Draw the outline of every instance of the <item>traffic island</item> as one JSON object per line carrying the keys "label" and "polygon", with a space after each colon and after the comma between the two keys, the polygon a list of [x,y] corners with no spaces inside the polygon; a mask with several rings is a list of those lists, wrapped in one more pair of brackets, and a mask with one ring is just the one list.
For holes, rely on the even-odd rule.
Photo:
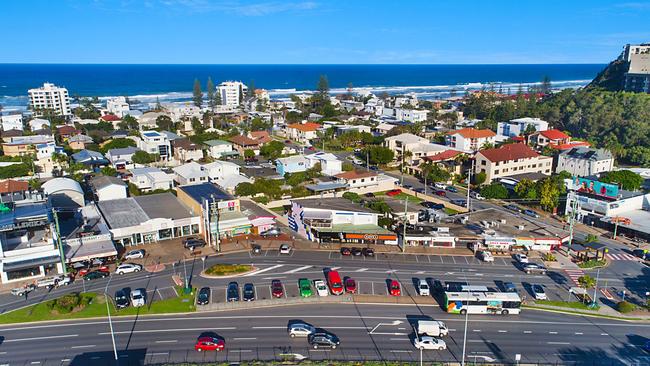
{"label": "traffic island", "polygon": [[259,269],[253,265],[241,264],[216,264],[201,272],[200,276],[206,278],[223,278],[236,277],[255,272]]}

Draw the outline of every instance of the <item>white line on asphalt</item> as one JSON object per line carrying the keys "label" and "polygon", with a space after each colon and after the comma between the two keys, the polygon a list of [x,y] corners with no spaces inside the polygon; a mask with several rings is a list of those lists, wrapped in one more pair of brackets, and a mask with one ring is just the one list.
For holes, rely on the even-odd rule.
{"label": "white line on asphalt", "polygon": [[32,361],[31,364],[39,364],[42,362],[38,361]]}
{"label": "white line on asphalt", "polygon": [[583,333],[581,332],[576,332],[573,334],[578,335],[583,335]]}
{"label": "white line on asphalt", "polygon": [[397,353],[410,353],[413,351],[409,350],[390,350],[390,352]]}
{"label": "white line on asphalt", "polygon": [[560,345],[570,345],[570,342],[546,342],[547,344]]}
{"label": "white line on asphalt", "polygon": [[63,359],[60,361],[64,362],[68,362],[72,360],[70,359]]}
{"label": "white line on asphalt", "polygon": [[252,350],[229,350],[229,352],[241,353],[248,352],[252,352]]}
{"label": "white line on asphalt", "polygon": [[235,337],[237,338],[233,338],[233,340],[255,340],[258,338],[254,337]]}
{"label": "white line on asphalt", "polygon": [[96,346],[97,345],[82,345],[80,346],[71,346],[71,349],[86,348],[92,348]]}
{"label": "white line on asphalt", "polygon": [[499,333],[506,333],[509,331],[505,330],[498,330]]}
{"label": "white line on asphalt", "polygon": [[417,263],[419,263],[419,260],[417,254],[415,257]]}
{"label": "white line on asphalt", "polygon": [[303,266],[295,269],[284,272],[284,274],[290,274],[298,272],[312,267],[314,266],[308,265],[307,266]]}
{"label": "white line on asphalt", "polygon": [[[115,334],[126,334],[149,333],[169,332],[186,331],[204,331],[206,328],[184,328],[180,329],[166,329],[144,330],[122,331],[113,332]],[[213,330],[231,330],[238,329],[235,327],[223,327],[219,328],[210,328]],[[109,332],[96,333],[99,335],[105,335],[112,334]]]}
{"label": "white line on asphalt", "polygon": [[333,271],[339,270],[339,269],[343,267],[331,267],[330,269]]}
{"label": "white line on asphalt", "polygon": [[415,274],[423,274],[426,272],[424,271],[419,271],[415,272]]}
{"label": "white line on asphalt", "polygon": [[467,340],[468,343],[481,343],[485,342],[488,343],[491,341],[487,340]]}
{"label": "white line on asphalt", "polygon": [[410,339],[408,338],[389,338],[389,340],[394,341],[410,341]]}
{"label": "white line on asphalt", "polygon": [[0,352],[0,355],[4,355],[8,353],[7,352]]}
{"label": "white line on asphalt", "polygon": [[608,336],[608,333],[602,333],[599,335],[604,336]]}
{"label": "white line on asphalt", "polygon": [[284,326],[253,326],[252,329],[286,329],[286,327]]}
{"label": "white line on asphalt", "polygon": [[448,329],[448,331],[453,332],[451,331],[455,332],[457,330],[455,329]]}
{"label": "white line on asphalt", "polygon": [[169,352],[157,352],[155,353],[148,353],[145,355],[152,356],[165,355],[169,355]]}
{"label": "white line on asphalt", "polygon": [[481,332],[481,330],[479,330],[475,329],[475,330],[472,331],[474,332]]}
{"label": "white line on asphalt", "polygon": [[264,280],[282,279],[284,279],[288,276],[274,276],[272,277],[267,277],[261,278]]}
{"label": "white line on asphalt", "polygon": [[557,334],[559,333],[552,331],[547,332],[550,334]]}
{"label": "white line on asphalt", "polygon": [[[75,335],[64,335],[50,336],[38,337],[26,338],[12,339],[4,340],[5,343],[13,342],[26,341],[38,340],[49,339],[65,338],[76,337],[79,335],[77,334],[73,334]],[[106,333],[109,334],[111,333]]]}
{"label": "white line on asphalt", "polygon": [[368,268],[361,268],[359,269],[358,269],[354,272],[363,272],[368,270]]}
{"label": "white line on asphalt", "polygon": [[455,257],[453,256],[451,256],[452,260],[453,260],[454,264],[456,264]]}
{"label": "white line on asphalt", "polygon": [[155,341],[155,343],[175,343],[179,341],[176,340],[158,340],[160,341]]}
{"label": "white line on asphalt", "polygon": [[260,270],[244,275],[244,277],[252,276],[261,274],[262,273],[270,271],[280,267],[282,267],[285,265],[279,264]]}
{"label": "white line on asphalt", "polygon": [[431,263],[431,259],[429,255],[427,255],[428,261],[430,263]]}

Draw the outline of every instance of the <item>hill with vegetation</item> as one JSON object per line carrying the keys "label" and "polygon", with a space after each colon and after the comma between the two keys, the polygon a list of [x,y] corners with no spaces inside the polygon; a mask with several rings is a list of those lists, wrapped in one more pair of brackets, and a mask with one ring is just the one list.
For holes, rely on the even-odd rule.
{"label": "hill with vegetation", "polygon": [[587,85],[586,89],[597,88],[601,88],[610,91],[619,91],[623,90],[625,74],[629,68],[629,62],[620,59],[616,59],[608,64],[594,79],[591,83]]}

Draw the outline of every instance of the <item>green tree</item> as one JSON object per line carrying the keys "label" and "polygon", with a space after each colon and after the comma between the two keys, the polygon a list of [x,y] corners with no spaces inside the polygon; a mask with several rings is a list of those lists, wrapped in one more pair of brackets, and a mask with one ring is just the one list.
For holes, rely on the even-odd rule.
{"label": "green tree", "polygon": [[105,144],[100,148],[100,152],[104,153],[104,154],[109,150],[113,149],[130,147],[135,147],[136,145],[135,141],[131,139],[127,138],[116,138],[118,139],[113,139],[108,142]]}
{"label": "green tree", "polygon": [[328,79],[326,75],[320,75],[319,81],[317,85],[317,91],[320,96],[323,100],[329,97],[329,83]]}
{"label": "green tree", "polygon": [[19,164],[16,164],[3,167],[0,167],[0,179],[5,179],[10,178],[21,177],[29,175],[31,171],[31,168],[28,164],[23,163]]}
{"label": "green tree", "polygon": [[596,280],[592,277],[588,275],[584,275],[578,278],[578,282],[580,286],[587,289],[592,288],[596,285]]}
{"label": "green tree", "polygon": [[549,76],[547,75],[542,79],[541,86],[541,92],[546,95],[550,93],[552,89],[551,80]]}
{"label": "green tree", "polygon": [[640,176],[640,175],[629,170],[620,170],[616,171],[612,171],[604,173],[599,180],[602,182],[619,184],[623,189],[632,191],[639,190],[645,180]]}
{"label": "green tree", "polygon": [[386,147],[380,146],[370,146],[365,149],[365,151],[368,155],[369,162],[372,164],[386,164],[391,162],[394,158],[394,152],[390,149]]}
{"label": "green tree", "polygon": [[159,129],[166,131],[171,131],[173,132],[175,130],[173,121],[172,121],[171,117],[170,117],[166,115],[161,115],[156,118],[156,125],[157,125]]}
{"label": "green tree", "polygon": [[211,77],[208,77],[206,88],[207,88],[207,97],[208,105],[211,109],[215,107],[216,103],[215,96],[215,87]]}
{"label": "green tree", "polygon": [[110,166],[106,166],[106,167],[101,168],[101,174],[105,175],[106,176],[116,176],[117,174],[117,170],[114,168]]}
{"label": "green tree", "polygon": [[539,184],[539,192],[540,204],[542,208],[548,211],[551,211],[558,206],[560,193],[560,189],[556,183],[550,178],[547,178],[537,183]]}
{"label": "green tree", "polygon": [[191,118],[191,122],[192,128],[195,134],[199,134],[203,133],[204,129],[204,126],[200,119],[195,116]]}
{"label": "green tree", "polygon": [[259,193],[253,183],[246,182],[242,182],[237,185],[235,189],[235,193],[237,196],[244,197],[252,196],[258,193]]}
{"label": "green tree", "polygon": [[361,200],[361,196],[360,198],[359,194],[352,192],[345,192],[344,194],[343,192],[342,198],[344,198],[356,203],[360,202]]}
{"label": "green tree", "polygon": [[201,90],[201,85],[198,79],[194,79],[193,96],[193,101],[196,106],[199,107],[202,105],[203,98],[203,94]]}
{"label": "green tree", "polygon": [[239,99],[238,101],[240,105],[243,103],[244,94],[243,93],[243,88],[242,84],[239,84]]}
{"label": "green tree", "polygon": [[537,187],[536,183],[529,179],[524,178],[515,186],[514,191],[518,198],[526,200],[538,200],[538,194]]}
{"label": "green tree", "polygon": [[488,199],[508,199],[508,190],[504,186],[499,183],[492,183],[492,184],[485,186],[481,189],[480,194],[484,197]]}
{"label": "green tree", "polygon": [[248,149],[244,151],[244,158],[246,159],[250,159],[255,157],[255,152],[253,150],[249,149]]}
{"label": "green tree", "polygon": [[478,172],[480,173],[473,175],[474,180],[474,184],[477,186],[479,186],[485,183],[487,177],[486,173],[482,172]]}
{"label": "green tree", "polygon": [[248,86],[247,93],[247,97],[254,97],[255,95],[255,85],[254,80],[251,80]]}
{"label": "green tree", "polygon": [[266,158],[272,160],[274,160],[280,157],[285,146],[282,142],[274,140],[264,145],[260,149],[260,154]]}
{"label": "green tree", "polygon": [[118,124],[119,129],[132,130],[136,130],[140,127],[136,118],[130,115],[125,115],[122,119]]}
{"label": "green tree", "polygon": [[353,164],[350,162],[344,161],[342,164],[342,170],[345,171],[353,171],[355,169]]}
{"label": "green tree", "polygon": [[150,154],[144,151],[140,150],[139,150],[134,153],[132,157],[132,161],[137,164],[149,164],[154,162],[158,160],[158,155],[156,154]]}
{"label": "green tree", "polygon": [[384,201],[380,199],[376,200],[369,203],[368,207],[374,211],[378,212],[384,215],[386,215],[392,211],[391,207]]}
{"label": "green tree", "polygon": [[251,122],[251,131],[261,131],[268,130],[272,127],[270,122],[268,122],[259,117],[255,117]]}

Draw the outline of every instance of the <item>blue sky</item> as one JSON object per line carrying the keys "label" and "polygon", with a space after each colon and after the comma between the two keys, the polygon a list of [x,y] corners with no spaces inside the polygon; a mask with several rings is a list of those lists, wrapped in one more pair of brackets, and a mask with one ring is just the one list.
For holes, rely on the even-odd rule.
{"label": "blue sky", "polygon": [[605,63],[616,57],[625,43],[650,42],[650,1],[554,1],[513,0],[439,1],[352,0],[346,1],[297,0],[224,1],[209,0],[7,0],[0,2],[0,29],[3,41],[0,63],[112,63],[305,64],[356,63],[406,64],[413,63],[449,64],[514,63]]}

